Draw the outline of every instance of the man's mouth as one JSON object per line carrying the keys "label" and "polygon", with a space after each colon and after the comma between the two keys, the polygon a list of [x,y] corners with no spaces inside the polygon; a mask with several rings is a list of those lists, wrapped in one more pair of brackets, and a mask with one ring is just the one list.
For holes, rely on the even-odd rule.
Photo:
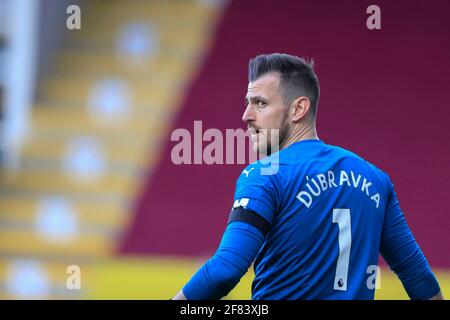
{"label": "man's mouth", "polygon": [[249,132],[251,136],[251,140],[255,142],[258,140],[259,133],[259,129],[251,128],[249,128]]}

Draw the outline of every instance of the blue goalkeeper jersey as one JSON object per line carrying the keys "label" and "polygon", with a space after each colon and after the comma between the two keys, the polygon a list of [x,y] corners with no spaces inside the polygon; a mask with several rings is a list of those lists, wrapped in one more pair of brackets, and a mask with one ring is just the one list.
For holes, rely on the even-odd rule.
{"label": "blue goalkeeper jersey", "polygon": [[[238,178],[234,199],[234,207],[241,207],[257,213],[271,225],[254,262],[255,277],[252,286],[252,299],[374,299],[375,274],[378,263],[379,251],[394,270],[396,264],[400,265],[407,258],[402,251],[405,246],[412,245],[412,251],[420,251],[405,221],[388,175],[352,152],[326,144],[320,140],[303,140],[247,167]],[[421,251],[419,257],[429,269]]]}

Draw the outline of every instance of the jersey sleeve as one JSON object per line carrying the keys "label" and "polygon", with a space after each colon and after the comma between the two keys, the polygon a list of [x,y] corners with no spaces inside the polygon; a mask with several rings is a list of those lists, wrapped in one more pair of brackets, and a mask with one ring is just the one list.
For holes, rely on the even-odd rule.
{"label": "jersey sleeve", "polygon": [[401,281],[410,298],[415,299],[428,299],[439,293],[440,289],[436,279],[423,253],[415,239],[407,223],[399,204],[398,198],[388,177],[388,199],[382,233],[380,250],[382,255],[391,268],[397,275]]}
{"label": "jersey sleeve", "polygon": [[266,175],[261,171],[261,167],[257,163],[248,166],[247,168],[243,170],[237,181],[235,191],[233,208],[241,207],[253,211],[261,216],[271,224],[275,216],[277,209],[278,198],[275,177],[274,175]]}

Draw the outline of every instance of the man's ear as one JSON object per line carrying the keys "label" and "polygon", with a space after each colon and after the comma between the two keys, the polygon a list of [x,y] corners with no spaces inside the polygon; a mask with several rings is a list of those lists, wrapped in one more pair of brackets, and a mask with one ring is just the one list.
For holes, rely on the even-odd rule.
{"label": "man's ear", "polygon": [[292,119],[293,122],[297,122],[306,117],[310,108],[311,104],[310,100],[308,97],[302,96],[294,100],[294,101],[292,105],[293,110],[292,111],[293,114]]}

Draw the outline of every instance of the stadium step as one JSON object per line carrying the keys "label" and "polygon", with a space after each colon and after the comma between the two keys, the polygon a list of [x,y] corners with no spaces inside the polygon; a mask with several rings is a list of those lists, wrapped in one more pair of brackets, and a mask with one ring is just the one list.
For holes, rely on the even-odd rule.
{"label": "stadium step", "polygon": [[[115,175],[106,172],[104,177],[93,178],[90,180],[78,180],[60,172],[36,171],[32,172],[21,172],[14,176],[8,178],[4,178],[0,184],[0,188],[9,188],[16,189],[20,187],[26,190],[39,190],[50,193],[64,192],[68,193],[72,192],[76,193],[82,192],[91,193],[104,191],[112,195],[124,195],[127,197],[134,195],[133,185],[136,178],[131,176],[130,177]],[[91,178],[82,178],[85,179]]]}
{"label": "stadium step", "polygon": [[[63,51],[60,56],[56,58],[56,73],[96,75],[136,77],[138,79],[144,75],[149,79],[155,79],[164,85],[170,80],[177,81],[179,75],[183,80],[184,74],[193,68],[193,62],[197,61],[196,54],[173,50],[168,52],[161,52],[159,55],[140,60],[135,63],[130,63],[129,61],[122,59],[119,55],[101,51],[83,50],[78,48],[70,51]],[[103,50],[108,52],[108,49]]]}
{"label": "stadium step", "polygon": [[[0,298],[28,298],[26,293],[15,292],[27,288],[35,292],[37,298],[66,299],[91,297],[90,286],[100,274],[92,272],[94,264],[112,260],[123,234],[130,222],[135,200],[145,179],[159,160],[161,139],[166,137],[180,100],[193,74],[200,66],[204,53],[210,44],[208,38],[214,29],[210,27],[218,16],[218,10],[204,1],[191,0],[174,1],[156,0],[148,1],[136,0],[126,3],[116,0],[106,1],[93,0],[82,5],[83,28],[71,33],[54,60],[54,69],[37,85],[38,100],[31,113],[31,133],[21,152],[21,166],[19,172],[1,172],[0,187],[0,284]],[[127,27],[148,24],[157,39],[156,50],[145,57],[135,58],[118,53],[118,38]],[[86,279],[83,291],[70,291],[65,287],[66,269],[69,264],[79,264]],[[92,159],[91,150],[76,164],[71,163],[78,147],[86,143],[97,153],[97,171],[83,171]],[[60,230],[61,219],[65,220],[64,231]],[[118,99],[125,99],[119,104],[110,104]],[[39,291],[44,282],[48,290]],[[115,96],[117,89],[121,95]]]}
{"label": "stadium step", "polygon": [[8,229],[1,229],[0,236],[0,252],[13,252],[18,255],[27,256],[44,255],[66,257],[76,256],[87,257],[96,257],[109,256],[115,251],[115,236],[105,236],[105,232],[87,232],[80,234],[77,238],[68,240],[65,242],[60,240],[56,241],[50,238],[48,240],[37,234],[30,228],[24,227],[24,230]]}
{"label": "stadium step", "polygon": [[[63,100],[76,101],[81,103],[89,103],[93,93],[92,90],[95,90],[95,86],[99,86],[103,84],[101,82],[102,78],[99,82],[91,82],[87,83],[83,81],[56,81],[51,85],[45,85],[41,90],[40,97],[53,101],[65,101]],[[130,102],[140,106],[143,105],[155,105],[159,106],[163,105],[167,105],[171,102],[172,92],[169,88],[164,89],[152,86],[148,84],[140,82],[136,83],[130,83],[130,80],[118,80],[122,82],[116,84],[123,90]],[[106,81],[110,80],[115,81],[115,77],[103,79]]]}
{"label": "stadium step", "polygon": [[[74,209],[78,214],[78,220],[81,225],[101,225],[110,228],[120,228],[126,224],[128,213],[131,209],[128,205],[120,206],[114,202],[110,203],[89,203],[72,200],[71,202]],[[46,199],[56,195],[50,195],[39,197],[26,197],[18,195],[9,197],[0,201],[0,225],[11,225],[29,223],[36,223],[39,208]]]}
{"label": "stadium step", "polygon": [[[44,288],[47,297],[58,300],[77,299],[83,298],[84,292],[83,287],[87,285],[86,280],[90,278],[89,274],[92,267],[92,262],[70,261],[71,260],[56,262],[48,261],[44,259],[36,259],[32,261],[23,257],[11,257],[0,260],[0,278],[4,279],[4,286],[10,287],[11,294],[0,294],[0,300],[19,298],[23,297],[23,282],[36,281],[34,286]],[[74,272],[69,267],[74,265],[78,266],[82,276],[81,287],[82,290],[71,290],[67,289],[66,284],[68,277]],[[25,296],[30,299],[41,299],[42,295],[30,289]],[[33,271],[40,274],[42,278],[39,282],[32,274]]]}

